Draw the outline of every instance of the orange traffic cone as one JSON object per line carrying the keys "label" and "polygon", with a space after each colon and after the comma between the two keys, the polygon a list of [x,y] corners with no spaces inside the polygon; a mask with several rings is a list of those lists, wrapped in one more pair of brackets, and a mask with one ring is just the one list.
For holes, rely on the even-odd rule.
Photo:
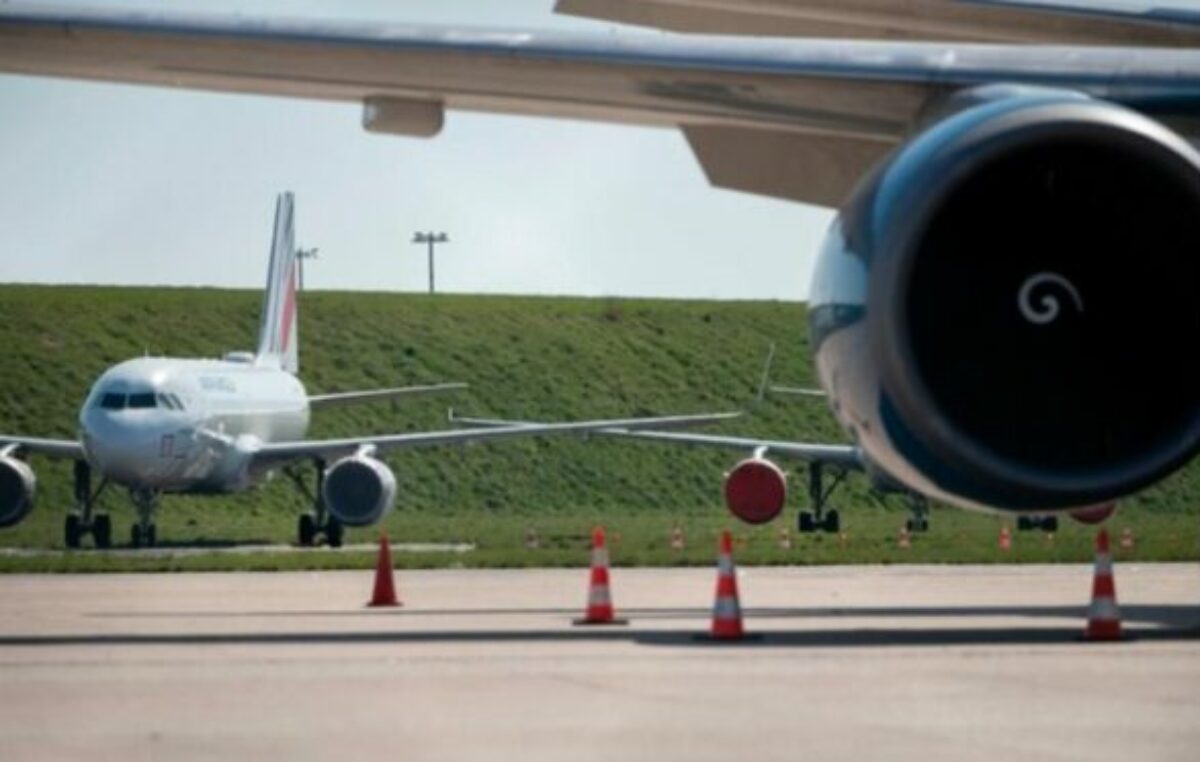
{"label": "orange traffic cone", "polygon": [[1119,640],[1121,636],[1121,627],[1119,610],[1117,605],[1112,561],[1107,530],[1101,529],[1097,536],[1092,599],[1089,611],[1089,617],[1084,636],[1085,640]]}
{"label": "orange traffic cone", "polygon": [[911,548],[911,535],[906,525],[900,529],[897,540],[897,545],[900,549],[904,549],[906,550]]}
{"label": "orange traffic cone", "polygon": [[1127,527],[1123,530],[1120,542],[1120,548],[1123,550],[1133,550],[1135,546],[1135,541],[1132,529]]}
{"label": "orange traffic cone", "polygon": [[609,579],[609,563],[603,527],[596,527],[593,533],[593,543],[587,605],[584,617],[573,621],[577,625],[603,625],[626,624],[627,620],[616,618],[611,598]]}
{"label": "orange traffic cone", "polygon": [[399,606],[394,582],[390,546],[385,531],[381,530],[377,560],[373,595],[367,606],[374,607]]}
{"label": "orange traffic cone", "polygon": [[1007,525],[1005,525],[1001,528],[998,540],[998,548],[1002,551],[1007,551],[1011,550],[1012,544],[1012,537],[1011,532]]}
{"label": "orange traffic cone", "polygon": [[721,536],[718,563],[718,575],[710,634],[713,639],[722,640],[740,640],[745,637],[736,580],[736,572],[732,556],[732,538],[729,531],[724,531]]}

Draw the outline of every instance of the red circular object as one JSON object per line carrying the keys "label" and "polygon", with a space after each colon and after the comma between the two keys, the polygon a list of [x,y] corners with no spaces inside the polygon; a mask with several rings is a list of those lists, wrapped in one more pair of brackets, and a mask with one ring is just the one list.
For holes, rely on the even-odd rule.
{"label": "red circular object", "polygon": [[748,459],[736,465],[726,478],[724,488],[726,502],[729,509],[738,519],[750,524],[764,524],[776,518],[782,510],[786,501],[786,484],[784,472],[769,461],[761,459]]}
{"label": "red circular object", "polygon": [[1070,512],[1071,517],[1081,523],[1088,525],[1100,524],[1109,518],[1115,513],[1117,505],[1115,502],[1110,502],[1074,510]]}

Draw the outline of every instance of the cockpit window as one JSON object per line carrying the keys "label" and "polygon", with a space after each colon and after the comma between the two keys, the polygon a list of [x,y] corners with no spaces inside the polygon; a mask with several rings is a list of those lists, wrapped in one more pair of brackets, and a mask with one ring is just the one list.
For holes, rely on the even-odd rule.
{"label": "cockpit window", "polygon": [[159,393],[157,396],[157,400],[159,405],[168,409],[177,409],[175,405],[171,400],[169,395]]}
{"label": "cockpit window", "polygon": [[168,395],[170,399],[174,402],[176,409],[181,410],[186,409],[181,399],[176,395],[177,394],[172,393]]}
{"label": "cockpit window", "polygon": [[143,393],[130,394],[128,400],[128,407],[132,409],[139,409],[152,408],[156,407],[156,398],[155,394],[151,392]]}
{"label": "cockpit window", "polygon": [[124,408],[126,404],[126,395],[119,393],[110,393],[103,394],[100,401],[100,407],[104,409],[113,410],[120,410]]}

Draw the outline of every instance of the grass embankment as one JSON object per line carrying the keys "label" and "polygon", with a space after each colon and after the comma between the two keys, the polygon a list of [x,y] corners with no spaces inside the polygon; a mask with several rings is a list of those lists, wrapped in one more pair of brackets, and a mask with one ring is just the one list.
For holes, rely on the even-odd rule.
{"label": "grass embankment", "polygon": [[[803,306],[791,304],[308,293],[301,298],[301,375],[311,393],[461,379],[472,388],[452,396],[335,409],[314,415],[313,437],[443,428],[448,404],[466,413],[539,419],[581,419],[742,408],[752,398],[766,347],[778,343],[774,377],[782,383],[812,384]],[[621,536],[612,553],[616,564],[711,563],[715,531],[730,524],[720,500],[720,476],[738,457],[737,453],[598,439],[562,438],[400,452],[388,458],[400,487],[397,509],[385,522],[393,541],[474,541],[479,549],[466,554],[397,555],[398,566],[584,565],[588,529],[599,522]],[[111,364],[143,353],[216,357],[231,349],[253,348],[261,296],[251,291],[0,286],[0,339],[7,355],[0,381],[0,432],[73,437],[78,407],[94,377]],[[1078,561],[1090,558],[1091,530],[1065,522],[1055,539],[1020,534],[1011,553],[995,550],[1000,519],[947,509],[934,511],[932,531],[906,551],[895,548],[895,534],[907,514],[903,501],[871,494],[859,476],[836,494],[847,536],[797,536],[790,551],[779,548],[778,530],[793,521],[800,494],[794,496],[788,517],[767,528],[735,528],[745,541],[742,563]],[[244,494],[218,498],[167,497],[158,516],[160,542],[188,545],[292,541],[303,500],[285,481],[278,481]],[[1147,560],[1183,560],[1200,558],[1200,467],[1193,465],[1167,482],[1127,502],[1112,526],[1133,529],[1138,542],[1134,557]],[[0,558],[0,570],[106,570],[318,568],[370,565],[370,554],[320,552],[251,556],[214,554],[179,558],[118,558],[87,551],[61,556]],[[770,397],[742,419],[714,430],[748,435],[838,441],[840,432],[821,402]],[[61,548],[63,513],[71,503],[70,465],[37,458],[38,508],[23,524],[0,533],[0,546]],[[114,490],[103,497],[120,542],[134,516],[124,495]],[[689,539],[682,554],[669,548],[669,532],[677,524]],[[370,541],[377,529],[349,531],[347,543]],[[524,548],[525,535],[532,526],[539,534],[539,549]]]}

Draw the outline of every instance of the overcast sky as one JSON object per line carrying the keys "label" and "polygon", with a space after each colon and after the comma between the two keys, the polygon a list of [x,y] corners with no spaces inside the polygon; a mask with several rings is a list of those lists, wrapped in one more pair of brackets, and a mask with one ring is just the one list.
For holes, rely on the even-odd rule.
{"label": "overcast sky", "polygon": [[[428,287],[424,250],[409,243],[415,229],[445,230],[453,240],[437,256],[439,291],[799,300],[806,295],[813,256],[831,216],[830,211],[711,188],[677,131],[450,112],[444,132],[432,141],[363,133],[357,106],[0,76],[0,232],[0,282],[208,285],[257,289],[263,282],[275,192],[296,191],[298,243],[321,251],[306,271],[307,285],[313,288],[418,291]],[[572,28],[624,34],[648,33],[552,15],[552,0],[180,0],[167,5],[183,10],[536,28]],[[88,5],[145,9],[164,5],[150,0],[90,1]]]}

